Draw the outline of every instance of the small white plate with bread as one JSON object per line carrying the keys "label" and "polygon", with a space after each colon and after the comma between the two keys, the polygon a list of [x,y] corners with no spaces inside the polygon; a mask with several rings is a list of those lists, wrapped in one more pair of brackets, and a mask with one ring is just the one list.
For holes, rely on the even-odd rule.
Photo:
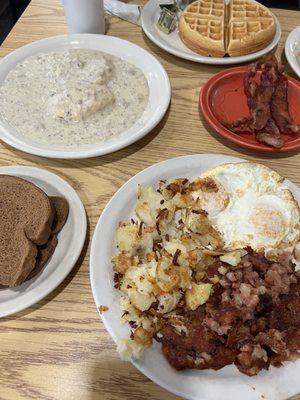
{"label": "small white plate with bread", "polygon": [[53,173],[39,168],[23,166],[0,167],[0,184],[1,200],[0,207],[1,211],[0,218],[1,235],[0,244],[1,251],[0,260],[0,317],[4,317],[28,308],[42,299],[55,289],[67,276],[73,268],[81,252],[85,241],[87,224],[85,209],[78,195],[69,183]]}
{"label": "small white plate with bread", "polygon": [[279,42],[281,35],[281,27],[279,22],[270,10],[254,0],[197,0],[191,3],[179,14],[177,27],[169,34],[162,32],[157,24],[160,14],[160,5],[169,2],[164,0],[151,0],[144,6],[141,17],[142,27],[145,33],[151,41],[164,50],[180,58],[200,63],[222,65],[237,64],[251,61],[271,52]]}
{"label": "small white plate with bread", "polygon": [[295,73],[298,77],[300,80],[300,26],[298,26],[292,31],[290,33],[286,41],[285,46],[285,51],[286,57],[291,67],[294,71]]}

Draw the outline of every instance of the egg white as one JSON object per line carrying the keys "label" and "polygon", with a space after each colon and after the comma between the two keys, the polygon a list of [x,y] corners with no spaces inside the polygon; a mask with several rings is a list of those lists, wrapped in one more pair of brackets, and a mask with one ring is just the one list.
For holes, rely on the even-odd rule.
{"label": "egg white", "polygon": [[[256,251],[264,251],[277,248],[289,248],[297,243],[300,238],[300,217],[299,206],[290,191],[282,185],[283,178],[273,170],[259,164],[245,162],[234,164],[224,164],[205,172],[199,178],[211,178],[217,184],[219,191],[210,193],[206,198],[205,209],[213,226],[222,236],[224,243],[224,249],[231,251],[249,246]],[[203,197],[203,193],[200,191],[193,193],[193,197]]]}

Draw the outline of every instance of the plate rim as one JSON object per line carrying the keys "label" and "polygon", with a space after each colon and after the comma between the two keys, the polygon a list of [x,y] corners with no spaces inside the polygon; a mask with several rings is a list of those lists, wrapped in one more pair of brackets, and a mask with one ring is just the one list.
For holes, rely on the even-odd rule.
{"label": "plate rim", "polygon": [[[241,66],[226,69],[215,74],[210,78],[206,82],[200,89],[198,101],[198,109],[208,124],[214,131],[216,133],[230,142],[235,144],[243,148],[246,148],[255,151],[273,153],[285,153],[300,150],[300,137],[296,138],[299,142],[295,144],[292,140],[279,149],[274,148],[258,143],[249,143],[240,139],[239,135],[235,134],[221,124],[214,115],[211,109],[209,100],[212,88],[218,81],[220,81],[229,75],[235,74],[239,74],[247,70],[247,66]],[[298,86],[300,91],[300,82],[296,79],[287,75],[286,75],[289,81]]]}
{"label": "plate rim", "polygon": [[[79,259],[81,253],[86,239],[87,227],[87,215],[83,204],[78,194],[68,182],[57,174],[46,169],[30,166],[17,165],[13,166],[0,166],[0,174],[11,174],[26,180],[26,176],[39,179],[47,184],[50,181],[55,188],[59,182],[59,189],[61,189],[62,193],[68,192],[72,199],[72,203],[69,202],[70,209],[73,209],[76,215],[77,224],[80,224],[81,229],[77,236],[79,244],[74,252],[71,254],[69,263],[64,263],[65,269],[58,276],[56,280],[43,291],[37,293],[36,289],[46,284],[46,282],[42,282],[37,286],[35,287],[33,293],[31,288],[26,294],[31,293],[33,296],[27,296],[25,301],[22,299],[22,304],[13,306],[8,312],[0,311],[0,319],[15,314],[28,308],[37,303],[54,291],[66,278],[70,273]],[[54,271],[51,276],[55,275],[55,271]],[[4,288],[0,290],[7,290]],[[67,253],[63,255],[65,257]],[[9,299],[6,303],[9,303]]]}
{"label": "plate rim", "polygon": [[[191,61],[202,64],[217,65],[230,65],[244,63],[249,62],[258,58],[272,51],[278,44],[280,40],[282,35],[282,31],[280,23],[276,15],[273,12],[272,14],[275,20],[276,30],[273,40],[265,48],[253,53],[247,55],[241,56],[223,58],[209,57],[203,56],[194,52],[191,54],[187,53],[183,53],[180,49],[178,50],[174,47],[164,43],[164,41],[155,36],[152,32],[148,25],[147,20],[146,14],[149,8],[149,14],[151,11],[151,18],[155,11],[152,11],[151,8],[160,4],[160,3],[164,3],[164,0],[149,0],[146,4],[142,9],[141,16],[141,25],[144,32],[149,39],[156,45],[168,53],[185,60]],[[250,0],[253,2],[257,2],[256,0]]]}
{"label": "plate rim", "polygon": [[298,32],[299,40],[299,46],[300,44],[300,26],[297,26],[290,32],[286,40],[285,45],[285,54],[290,66],[294,72],[298,77],[300,80],[300,60],[298,64],[298,61],[297,61],[295,56],[290,47],[292,46],[295,41],[297,32]]}
{"label": "plate rim", "polygon": [[[96,309],[105,328],[115,343],[117,338],[117,337],[106,318],[105,312],[101,315],[98,308],[99,303],[97,301],[98,294],[96,277],[94,276],[96,273],[96,269],[100,267],[97,263],[97,258],[98,250],[96,246],[97,237],[101,234],[102,225],[107,215],[111,215],[111,208],[114,209],[114,203],[119,196],[122,196],[123,191],[134,182],[137,183],[142,175],[147,174],[153,170],[161,169],[165,165],[180,160],[184,161],[186,160],[199,159],[199,164],[202,157],[209,157],[211,158],[220,157],[224,160],[219,163],[235,162],[256,162],[260,163],[260,161],[255,161],[229,155],[207,153],[203,154],[199,154],[185,155],[164,160],[154,164],[144,169],[129,179],[116,191],[108,202],[100,215],[96,225],[91,243],[89,266],[90,284]],[[160,386],[169,392],[189,400],[200,400],[200,398],[193,395],[187,395],[180,392],[170,386],[161,379],[158,379],[141,364],[137,361],[132,360],[131,363],[142,373],[156,384]],[[290,181],[286,180],[294,189],[300,191],[300,188]],[[201,397],[201,400],[208,399],[205,397]]]}
{"label": "plate rim", "polygon": [[[46,148],[40,147],[39,143],[29,144],[25,142],[3,126],[0,118],[0,139],[12,147],[26,153],[48,158],[71,159],[79,159],[88,158],[106,155],[122,149],[141,139],[148,134],[158,125],[165,115],[168,109],[171,98],[171,86],[168,74],[159,60],[147,50],[129,41],[114,36],[83,33],[77,34],[69,34],[50,36],[46,38],[31,42],[12,51],[0,60],[0,67],[15,57],[22,57],[23,52],[32,49],[32,55],[40,52],[47,51],[47,46],[52,44],[63,45],[71,45],[81,41],[82,48],[85,48],[83,42],[89,41],[90,43],[94,42],[101,45],[101,41],[111,41],[112,43],[119,43],[120,46],[126,46],[130,49],[134,49],[143,52],[146,57],[153,62],[165,86],[161,96],[159,96],[161,103],[157,116],[151,121],[153,115],[149,117],[146,123],[136,128],[136,131],[128,137],[117,136],[112,138],[112,140],[118,138],[118,142],[109,144],[104,143],[88,145],[91,148],[78,150],[52,150],[50,145]],[[37,50],[34,48],[44,44],[44,50],[41,49]]]}

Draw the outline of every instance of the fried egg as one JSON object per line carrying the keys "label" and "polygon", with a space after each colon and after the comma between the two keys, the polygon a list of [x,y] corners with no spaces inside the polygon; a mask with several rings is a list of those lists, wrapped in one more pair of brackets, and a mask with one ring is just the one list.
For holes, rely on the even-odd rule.
{"label": "fried egg", "polygon": [[[224,242],[224,250],[231,251],[249,246],[256,251],[264,251],[277,248],[286,249],[296,245],[300,237],[300,215],[299,206],[289,189],[282,184],[283,178],[274,171],[262,165],[244,162],[235,164],[223,164],[205,172],[197,181],[200,189],[196,188],[192,193],[193,199],[205,210],[212,225],[220,234]],[[210,183],[201,186],[201,181]]]}

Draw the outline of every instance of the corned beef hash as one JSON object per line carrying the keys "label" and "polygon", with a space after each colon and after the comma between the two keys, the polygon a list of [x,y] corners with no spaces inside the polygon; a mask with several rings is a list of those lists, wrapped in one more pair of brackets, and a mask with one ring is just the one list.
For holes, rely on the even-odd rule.
{"label": "corned beef hash", "polygon": [[150,186],[138,188],[135,220],[120,222],[117,232],[118,253],[113,259],[115,287],[119,289],[123,323],[129,323],[131,327],[131,337],[118,342],[118,349],[123,359],[139,358],[154,339],[162,344],[162,350],[169,363],[178,370],[191,368],[216,370],[233,363],[245,374],[254,375],[271,365],[279,367],[283,361],[293,359],[300,350],[300,276],[297,270],[297,261],[300,266],[300,213],[298,204],[277,173],[261,164],[243,163],[219,165],[192,181],[180,178],[169,182],[160,181],[156,189]]}

